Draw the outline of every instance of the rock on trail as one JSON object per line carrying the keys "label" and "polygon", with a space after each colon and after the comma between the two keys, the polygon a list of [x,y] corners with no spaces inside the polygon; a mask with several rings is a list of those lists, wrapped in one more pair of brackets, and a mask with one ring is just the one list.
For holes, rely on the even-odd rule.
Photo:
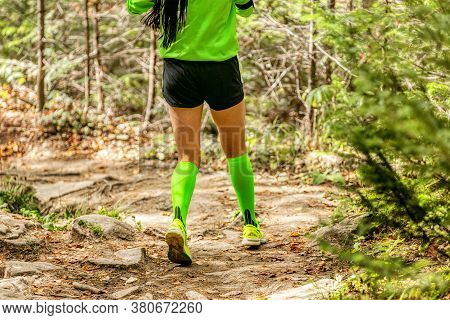
{"label": "rock on trail", "polygon": [[89,259],[89,262],[98,265],[110,266],[115,267],[127,267],[136,266],[140,264],[144,263],[147,257],[145,248],[139,248],[125,249],[115,252],[114,257],[109,258],[107,257],[93,258]]}
{"label": "rock on trail", "polygon": [[4,245],[13,247],[18,248],[26,246],[32,246],[39,245],[42,241],[42,231],[43,231],[40,227],[39,223],[29,220],[17,215],[7,213],[1,210],[0,211],[0,245]]}
{"label": "rock on trail", "polygon": [[15,277],[17,278],[6,279],[0,280],[0,300],[20,300],[29,299],[32,295],[30,287],[32,283],[31,279],[24,277]]}
{"label": "rock on trail", "polygon": [[192,290],[188,291],[187,291],[185,295],[188,300],[208,300],[208,298],[202,294],[196,291]]}
{"label": "rock on trail", "polygon": [[131,295],[140,291],[142,287],[138,286],[132,286],[134,287],[127,288],[116,292],[111,294],[110,297],[112,299],[121,299],[127,296]]}
{"label": "rock on trail", "polygon": [[368,215],[362,214],[357,214],[348,216],[338,223],[333,225],[322,227],[312,234],[315,239],[321,239],[329,242],[343,245],[347,245],[351,243],[355,236],[358,226]]}
{"label": "rock on trail", "polygon": [[36,262],[14,261],[7,261],[5,264],[5,271],[4,278],[8,278],[17,276],[22,275],[26,275],[40,273],[57,270],[61,269],[61,267],[53,265],[54,264],[43,262]]}
{"label": "rock on trail", "polygon": [[329,279],[322,279],[312,283],[294,288],[289,289],[272,294],[267,298],[270,300],[300,300],[323,299],[327,299],[333,291],[339,289],[339,282],[335,280]]}
{"label": "rock on trail", "polygon": [[93,236],[93,227],[99,227],[101,232],[102,237],[107,238],[117,238],[127,240],[132,240],[135,235],[135,231],[133,227],[127,223],[118,220],[107,216],[95,214],[81,216],[74,220],[72,224],[72,237],[76,239],[89,237]]}

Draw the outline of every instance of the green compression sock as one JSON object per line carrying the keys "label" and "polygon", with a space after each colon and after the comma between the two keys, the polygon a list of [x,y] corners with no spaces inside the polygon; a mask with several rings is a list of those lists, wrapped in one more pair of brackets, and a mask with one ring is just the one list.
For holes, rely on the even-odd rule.
{"label": "green compression sock", "polygon": [[194,189],[196,181],[196,176],[198,172],[198,169],[195,164],[191,162],[181,161],[177,165],[173,173],[171,181],[172,195],[173,219],[178,218],[186,225],[186,219],[190,203]]}
{"label": "green compression sock", "polygon": [[255,216],[254,207],[254,178],[252,166],[247,153],[238,157],[228,159],[228,165],[229,173],[234,189],[236,193],[245,224],[250,224],[256,226],[260,226]]}

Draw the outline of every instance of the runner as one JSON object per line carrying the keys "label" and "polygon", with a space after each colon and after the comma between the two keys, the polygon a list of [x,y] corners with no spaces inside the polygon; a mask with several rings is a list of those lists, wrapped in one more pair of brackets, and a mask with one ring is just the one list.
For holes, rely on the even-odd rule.
{"label": "runner", "polygon": [[186,220],[200,162],[200,135],[201,121],[204,102],[209,105],[213,119],[219,131],[221,145],[227,157],[230,178],[236,194],[244,221],[242,243],[246,246],[258,246],[266,242],[255,215],[254,204],[254,179],[252,166],[245,146],[245,113],[244,94],[237,55],[239,50],[236,31],[236,14],[246,17],[251,15],[254,10],[253,0],[174,0],[127,0],[127,10],[133,14],[144,14],[142,22],[160,32],[159,44],[160,56],[164,59],[163,94],[168,104],[179,160],[172,176],[172,196],[173,220],[166,234],[166,241],[169,247],[168,256],[170,261],[189,266],[192,262],[190,251],[187,245]]}

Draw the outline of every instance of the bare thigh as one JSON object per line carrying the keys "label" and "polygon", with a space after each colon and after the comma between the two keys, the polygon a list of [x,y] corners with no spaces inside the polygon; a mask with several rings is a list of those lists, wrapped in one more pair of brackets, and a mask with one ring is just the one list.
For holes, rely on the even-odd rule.
{"label": "bare thigh", "polygon": [[203,105],[193,108],[179,108],[169,107],[169,113],[172,125],[177,148],[179,161],[186,161],[193,162],[198,168],[200,164],[200,134]]}
{"label": "bare thigh", "polygon": [[233,158],[246,153],[245,136],[245,114],[246,110],[244,101],[232,107],[221,111],[210,110],[219,132],[221,145],[227,158]]}

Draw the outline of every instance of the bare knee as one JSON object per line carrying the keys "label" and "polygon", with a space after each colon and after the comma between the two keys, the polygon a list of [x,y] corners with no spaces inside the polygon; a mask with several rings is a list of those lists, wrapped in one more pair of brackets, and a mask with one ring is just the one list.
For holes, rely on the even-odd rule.
{"label": "bare knee", "polygon": [[245,129],[242,127],[235,126],[237,127],[220,128],[219,130],[221,146],[227,158],[232,158],[240,156],[246,152],[245,133]]}
{"label": "bare knee", "polygon": [[179,161],[184,161],[193,162],[198,168],[200,163],[200,134],[199,129],[195,129],[191,127],[187,126],[178,126],[174,131],[177,148]]}

